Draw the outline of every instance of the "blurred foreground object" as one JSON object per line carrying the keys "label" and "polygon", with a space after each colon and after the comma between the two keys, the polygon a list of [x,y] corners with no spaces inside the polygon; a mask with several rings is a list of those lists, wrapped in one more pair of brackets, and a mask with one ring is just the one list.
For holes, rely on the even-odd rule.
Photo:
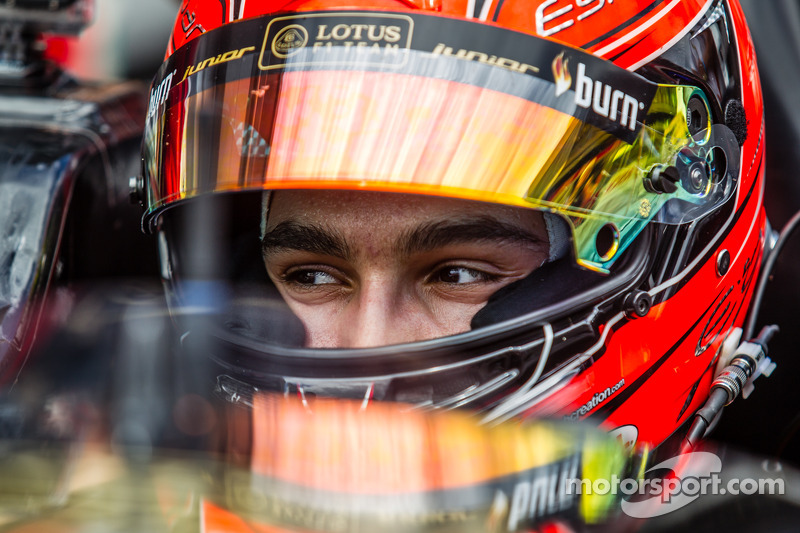
{"label": "blurred foreground object", "polygon": [[[65,328],[53,334],[3,403],[6,426],[16,425],[0,445],[0,480],[18,480],[0,486],[0,513],[21,526],[49,516],[64,516],[71,526],[133,531],[173,527],[179,522],[194,528],[237,522],[305,531],[431,531],[523,531],[532,526],[554,522],[578,525],[601,523],[615,515],[616,497],[569,493],[569,478],[622,476],[631,463],[630,451],[617,439],[600,430],[561,421],[532,421],[483,426],[476,415],[459,411],[426,411],[405,404],[279,395],[257,391],[245,402],[233,402],[214,375],[204,354],[181,349],[157,287],[127,285],[84,294]],[[99,503],[85,507],[89,495]],[[224,531],[252,531],[244,527]]]}
{"label": "blurred foreground object", "polygon": [[127,195],[128,177],[135,173],[146,105],[146,88],[137,83],[92,84],[81,83],[45,58],[43,32],[77,34],[91,21],[93,3],[87,0],[53,2],[19,1],[0,6],[0,25],[3,29],[0,56],[0,384],[12,381],[23,364],[37,336],[46,326],[40,323],[44,305],[61,306],[61,314],[50,311],[49,316],[58,323],[69,310],[71,298],[68,285],[92,277],[141,274],[147,270],[147,253],[136,231],[135,213],[129,208]]}
{"label": "blurred foreground object", "polygon": [[[379,530],[389,532],[612,531],[667,530],[730,515],[732,508],[751,501],[743,496],[703,497],[662,517],[665,496],[633,496],[601,490],[615,479],[669,478],[697,471],[687,458],[674,461],[669,469],[648,470],[648,452],[581,422],[533,419],[486,425],[474,414],[456,410],[433,411],[396,403],[257,392],[236,398],[228,382],[219,380],[204,353],[182,350],[157,286],[117,285],[83,296],[64,328],[52,335],[0,406],[4,434],[0,444],[0,525],[7,531],[95,531],[354,532]],[[756,531],[761,523],[783,523],[771,511],[781,509],[789,524],[798,513],[800,479],[792,468],[750,457],[734,455],[705,441],[696,451],[719,458],[723,476],[768,476],[781,481],[785,494],[752,498],[752,512],[733,530]],[[633,518],[625,508],[654,519]]]}
{"label": "blurred foreground object", "polygon": [[287,527],[331,531],[522,531],[555,521],[576,524],[597,523],[609,517],[614,498],[570,492],[569,481],[593,475],[605,478],[622,474],[628,463],[625,449],[614,439],[601,432],[569,424],[542,421],[483,427],[476,416],[454,411],[424,412],[405,405],[376,402],[367,406],[353,400],[317,400],[310,403],[296,397],[287,398],[264,394],[255,399],[251,431],[233,431],[232,438],[246,436],[252,445],[250,467],[246,473],[233,471],[226,497],[227,507],[240,515],[258,517]]}

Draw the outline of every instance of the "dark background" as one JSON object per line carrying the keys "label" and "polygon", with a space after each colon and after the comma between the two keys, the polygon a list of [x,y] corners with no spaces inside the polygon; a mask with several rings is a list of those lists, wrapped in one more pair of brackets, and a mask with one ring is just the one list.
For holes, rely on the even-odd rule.
{"label": "dark background", "polygon": [[[757,453],[786,459],[796,465],[800,464],[800,340],[800,231],[796,231],[787,242],[778,260],[759,312],[756,332],[765,324],[778,324],[781,329],[769,346],[769,355],[778,365],[771,377],[756,380],[754,393],[747,399],[740,399],[728,407],[713,435],[714,439],[733,444]],[[769,220],[774,229],[781,231],[800,206],[800,84],[800,2],[793,0],[740,0],[747,16],[756,49],[763,90],[766,122],[766,171],[765,206]]]}

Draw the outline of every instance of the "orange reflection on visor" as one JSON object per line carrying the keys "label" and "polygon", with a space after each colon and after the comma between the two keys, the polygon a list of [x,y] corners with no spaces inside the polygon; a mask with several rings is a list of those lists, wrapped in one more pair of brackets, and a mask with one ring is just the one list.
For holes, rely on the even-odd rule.
{"label": "orange reflection on visor", "polygon": [[574,441],[558,438],[559,433],[547,426],[504,425],[493,428],[480,427],[476,418],[466,413],[418,411],[404,405],[378,402],[363,408],[360,401],[316,399],[308,407],[296,399],[262,394],[254,397],[252,471],[258,474],[308,487],[362,494],[435,490],[469,486],[557,461],[573,451]]}
{"label": "orange reflection on visor", "polygon": [[[271,70],[262,70],[251,55],[191,74],[172,87],[172,73],[183,71],[185,59],[166,64],[156,85],[145,140],[148,211],[144,223],[152,228],[163,207],[205,193],[242,190],[297,189],[351,189],[426,194],[548,209],[565,215],[572,227],[575,257],[583,266],[605,272],[650,219],[666,223],[682,223],[702,217],[730,197],[736,188],[738,147],[728,128],[710,122],[702,135],[691,136],[687,128],[686,107],[690,98],[706,106],[702,91],[690,86],[655,85],[606,63],[585,71],[596,59],[573,50],[576,80],[572,89],[557,86],[552,80],[453,56],[406,50],[403,66],[390,62],[374,65],[353,51],[333,47],[331,62],[313,61],[314,48]],[[673,191],[653,187],[649,175],[673,166],[680,174]],[[625,99],[638,104],[637,120],[616,105]],[[702,170],[703,183],[695,184],[690,170]],[[553,44],[528,36],[532,44],[545,48]],[[612,236],[612,246],[597,246],[607,233]],[[586,88],[598,87],[594,98],[586,100]],[[633,98],[626,91],[641,90],[647,97]],[[601,76],[613,83],[590,84]]]}
{"label": "orange reflection on visor", "polygon": [[[254,89],[229,88],[234,97],[227,112],[230,127],[221,131],[220,168],[226,171],[217,177],[217,191],[252,186],[271,188],[362,188],[387,191],[435,193],[522,205],[532,177],[538,175],[560,143],[573,118],[557,111],[517,97],[481,88],[438,79],[384,73],[341,71],[285,72],[276,88],[268,83]],[[248,157],[242,153],[242,130],[235,117],[252,118],[254,130],[261,137],[270,132],[268,157]],[[188,168],[181,174],[188,179],[199,174]],[[185,183],[184,191],[195,189],[199,184]],[[273,123],[271,99],[276,101]],[[183,157],[188,166],[195,158]],[[248,80],[228,85],[249,84]]]}

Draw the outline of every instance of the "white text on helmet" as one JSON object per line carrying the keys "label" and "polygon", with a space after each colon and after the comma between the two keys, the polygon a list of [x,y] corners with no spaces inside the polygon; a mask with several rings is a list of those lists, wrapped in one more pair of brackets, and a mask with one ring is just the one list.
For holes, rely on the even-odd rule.
{"label": "white text on helmet", "polygon": [[[537,8],[535,14],[535,21],[537,33],[542,36],[549,36],[559,32],[573,25],[576,20],[581,21],[596,13],[606,5],[613,3],[613,0],[574,0],[574,6],[572,0],[566,5],[553,7],[562,0],[544,0]],[[574,15],[573,10],[575,6],[582,8],[590,7],[576,16]],[[550,24],[557,20],[554,26]]]}
{"label": "white text on helmet", "polygon": [[624,386],[625,382],[624,378],[612,387],[608,387],[602,391],[595,393],[591,399],[570,414],[563,417],[566,420],[577,420],[587,414],[609,398]]}
{"label": "white text on helmet", "polygon": [[160,84],[151,90],[148,111],[148,118],[151,119],[156,113],[159,106],[163,104],[166,100],[172,85],[174,72],[166,76]]}
{"label": "white text on helmet", "polygon": [[[645,106],[635,98],[599,81],[594,81],[585,74],[586,66],[580,62],[577,69],[575,92],[575,101],[578,106],[585,108],[590,108],[597,114],[618,122],[625,127],[634,132],[637,121],[638,110]],[[618,114],[622,115],[617,119]]]}

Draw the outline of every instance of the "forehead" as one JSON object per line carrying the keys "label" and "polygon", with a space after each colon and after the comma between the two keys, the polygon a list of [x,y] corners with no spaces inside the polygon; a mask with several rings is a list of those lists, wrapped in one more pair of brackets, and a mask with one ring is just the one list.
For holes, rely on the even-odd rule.
{"label": "forehead", "polygon": [[332,226],[356,229],[362,227],[368,230],[406,229],[428,223],[469,218],[490,217],[505,223],[518,225],[532,231],[545,226],[541,214],[538,210],[458,199],[419,195],[364,191],[350,191],[291,190],[287,191],[275,191],[271,194],[266,222],[268,228],[288,220],[303,223],[321,223]]}

